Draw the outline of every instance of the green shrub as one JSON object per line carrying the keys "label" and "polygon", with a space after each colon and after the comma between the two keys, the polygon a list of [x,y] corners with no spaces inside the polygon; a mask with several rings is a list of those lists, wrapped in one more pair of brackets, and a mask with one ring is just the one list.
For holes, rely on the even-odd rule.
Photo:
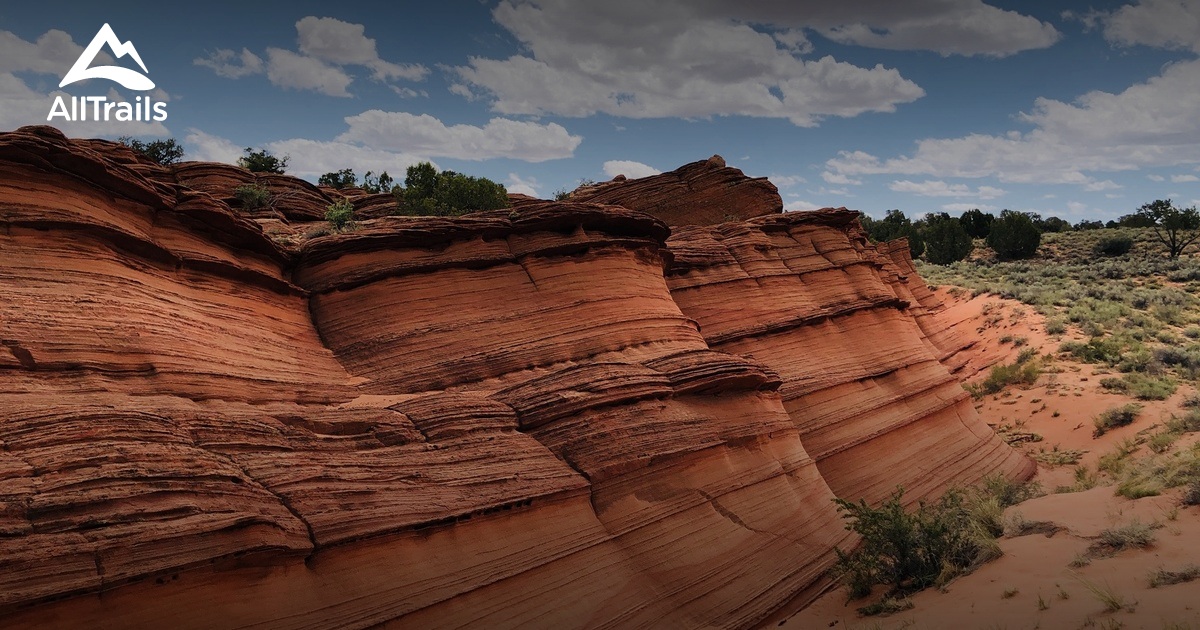
{"label": "green shrub", "polygon": [[184,155],[184,150],[174,138],[145,142],[135,139],[130,136],[123,136],[118,138],[118,142],[130,148],[144,157],[161,165],[166,166],[178,162]]}
{"label": "green shrub", "polygon": [[404,203],[403,214],[424,216],[456,216],[476,211],[498,209],[508,207],[507,191],[504,186],[487,179],[469,176],[450,171],[439,172],[427,161],[408,167],[403,194]]}
{"label": "green shrub", "polygon": [[876,509],[863,501],[857,503],[835,498],[839,511],[849,522],[846,527],[862,536],[861,546],[850,553],[837,549],[838,561],[836,571],[849,586],[852,598],[866,596],[875,584],[888,585],[890,597],[915,592],[938,583],[944,583],[955,575],[991,558],[982,557],[986,546],[979,543],[979,533],[973,525],[961,491],[950,491],[940,500],[931,504],[921,502],[911,513],[903,508],[901,488]]}
{"label": "green shrub", "polygon": [[980,398],[985,395],[998,393],[1011,384],[1021,384],[1030,385],[1035,384],[1041,373],[1041,367],[1037,362],[1030,360],[1027,356],[1023,361],[1020,357],[1014,363],[998,365],[992,367],[987,378],[978,385],[968,385],[966,389],[976,398]]}
{"label": "green shrub", "polygon": [[1059,346],[1060,351],[1069,353],[1081,362],[1090,363],[1106,363],[1114,365],[1120,360],[1124,346],[1120,341],[1112,338],[1094,337],[1085,343],[1072,341],[1065,342]]}
{"label": "green shrub", "polygon": [[1172,416],[1166,423],[1167,430],[1176,433],[1185,433],[1200,432],[1200,409],[1191,409],[1181,417]]}
{"label": "green shrub", "polygon": [[325,217],[334,231],[343,231],[353,221],[354,205],[347,200],[341,200],[327,207]]}
{"label": "green shrub", "polygon": [[239,166],[252,172],[283,174],[290,159],[290,155],[279,158],[275,156],[268,150],[264,148],[255,151],[248,146],[244,151],[244,155],[236,161]]}
{"label": "green shrub", "polygon": [[987,238],[987,243],[997,254],[1002,259],[1007,260],[1029,258],[1035,254],[1041,242],[1041,233],[1028,215],[1020,212],[1005,210],[993,223]]}
{"label": "green shrub", "polygon": [[1098,241],[1094,248],[1094,252],[1099,255],[1108,256],[1118,256],[1126,254],[1132,249],[1133,240],[1130,236],[1122,235],[1107,236]]}
{"label": "green shrub", "polygon": [[1111,408],[1103,412],[1094,419],[1095,430],[1094,437],[1099,437],[1108,431],[1112,429],[1128,425],[1133,423],[1141,412],[1142,408],[1140,404],[1128,404],[1123,406]]}
{"label": "green shrub", "polygon": [[930,215],[926,220],[925,239],[926,246],[925,253],[927,260],[932,263],[940,265],[947,265],[965,259],[971,252],[973,248],[973,243],[971,238],[958,220],[944,213]]}
{"label": "green shrub", "polygon": [[234,190],[234,197],[239,201],[241,209],[248,210],[253,210],[267,206],[271,198],[271,192],[266,188],[256,184],[245,184],[237,186]]}
{"label": "green shrub", "polygon": [[1190,483],[1184,492],[1181,500],[1184,505],[1200,505],[1200,480],[1197,480]]}
{"label": "green shrub", "polygon": [[1170,397],[1177,388],[1177,381],[1168,377],[1154,377],[1139,373],[1129,373],[1120,378],[1103,378],[1099,384],[1105,389],[1112,391],[1131,395],[1140,400],[1164,400]]}
{"label": "green shrub", "polygon": [[1046,319],[1046,333],[1053,335],[1060,335],[1066,333],[1066,322],[1059,318]]}

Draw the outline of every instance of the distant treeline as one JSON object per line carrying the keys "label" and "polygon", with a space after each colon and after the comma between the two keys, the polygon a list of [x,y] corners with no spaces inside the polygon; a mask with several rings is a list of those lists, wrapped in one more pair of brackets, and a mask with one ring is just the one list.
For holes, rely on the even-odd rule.
{"label": "distant treeline", "polygon": [[[1200,215],[1195,207],[1178,208],[1168,199],[1145,204],[1136,211],[1106,222],[1095,220],[1082,220],[1073,225],[1058,216],[1043,217],[1039,214],[1004,210],[998,216],[978,209],[968,210],[956,218],[944,212],[930,213],[919,219],[911,220],[899,209],[888,210],[883,220],[864,215],[860,220],[870,240],[879,242],[903,237],[908,239],[913,258],[922,257],[935,264],[949,264],[966,258],[973,251],[973,239],[984,239],[1001,259],[1032,258],[1040,244],[1041,234],[1112,228],[1151,228],[1171,258],[1176,258],[1200,235]],[[1120,248],[1115,243],[1102,254],[1113,255]]]}

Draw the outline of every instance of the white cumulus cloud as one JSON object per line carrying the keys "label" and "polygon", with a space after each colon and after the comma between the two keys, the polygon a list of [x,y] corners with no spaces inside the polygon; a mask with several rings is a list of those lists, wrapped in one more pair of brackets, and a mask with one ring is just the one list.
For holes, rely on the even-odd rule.
{"label": "white cumulus cloud", "polygon": [[558,123],[541,123],[494,118],[482,127],[464,124],[446,125],[440,120],[427,114],[417,115],[404,112],[389,112],[373,109],[345,119],[350,128],[336,140],[389,151],[403,151],[423,155],[471,160],[479,160],[502,157],[538,162],[572,156],[583,137],[572,135]]}
{"label": "white cumulus cloud", "polygon": [[624,175],[630,179],[640,178],[660,174],[660,170],[640,162],[627,160],[610,160],[603,163],[603,171],[610,179],[619,175]]}
{"label": "white cumulus cloud", "polygon": [[384,61],[379,57],[374,39],[366,37],[364,25],[345,22],[334,18],[307,16],[296,23],[300,51],[309,56],[339,65],[358,65],[370,68],[376,80],[403,79],[417,81],[424,79],[429,72],[428,68],[419,64],[400,64]]}
{"label": "white cumulus cloud", "polygon": [[1171,49],[1188,49],[1200,53],[1200,5],[1192,0],[1140,0],[1132,4],[1125,5],[1114,11],[1097,13],[1086,16],[1089,23],[1101,23],[1105,38],[1114,43],[1123,46],[1143,45]]}
{"label": "white cumulus cloud", "polygon": [[263,72],[264,66],[270,83],[287,89],[308,90],[339,97],[351,97],[348,89],[354,78],[345,70],[348,65],[368,68],[374,80],[385,83],[402,98],[422,95],[413,89],[392,84],[394,80],[422,81],[429,73],[429,69],[421,64],[403,64],[387,61],[379,57],[375,40],[365,36],[365,25],[346,22],[334,18],[307,16],[296,22],[298,52],[276,47],[267,48],[265,67],[261,57],[244,47],[240,54],[230,49],[218,49],[207,56],[194,59],[193,64],[210,68],[220,76],[234,79]]}
{"label": "white cumulus cloud", "polygon": [[1005,190],[990,186],[980,186],[973,190],[965,184],[951,184],[938,180],[927,180],[923,182],[915,182],[907,180],[899,180],[889,183],[889,189],[896,192],[903,192],[923,196],[946,197],[976,197],[982,199],[994,199],[1005,194]]}
{"label": "white cumulus cloud", "polygon": [[267,48],[268,64],[267,75],[272,84],[289,89],[304,90],[311,90],[332,96],[343,97],[352,96],[346,89],[353,79],[340,69],[315,58],[302,55],[287,50],[276,48]]}
{"label": "white cumulus cloud", "polygon": [[1200,163],[1200,98],[1200,61],[1192,60],[1166,65],[1160,75],[1116,93],[1092,91],[1070,103],[1038,97],[1031,112],[1020,114],[1020,120],[1034,129],[997,135],[973,134],[955,138],[929,138],[920,140],[914,153],[886,159],[860,151],[843,151],[825,164],[830,171],[852,177],[870,174],[921,175],[940,177],[998,177],[1002,182],[1076,184],[1102,190],[1107,185],[1087,173],[1128,171],[1140,168]]}
{"label": "white cumulus cloud", "polygon": [[797,25],[779,24],[774,35],[749,26],[754,11],[725,3],[687,3],[680,0],[651,3],[629,0],[591,3],[551,0],[537,2],[506,0],[493,10],[494,19],[520,42],[525,52],[503,59],[471,57],[466,65],[453,68],[459,79],[457,93],[490,96],[494,110],[504,114],[550,114],[579,117],[602,113],[631,118],[700,118],[722,115],[785,118],[800,126],[814,126],[824,116],[853,116],[870,111],[887,112],[923,96],[925,91],[895,70],[881,66],[862,67],[826,56],[812,60],[797,58],[795,49],[804,47],[793,31]]}
{"label": "white cumulus cloud", "polygon": [[192,64],[210,68],[219,76],[235,79],[264,72],[263,60],[248,49],[243,48],[241,54],[229,49],[219,49],[213,52],[207,57],[194,59]]}
{"label": "white cumulus cloud", "polygon": [[540,199],[540,184],[535,177],[522,177],[515,173],[509,173],[508,178],[505,183],[505,187],[509,193],[514,193],[523,194]]}

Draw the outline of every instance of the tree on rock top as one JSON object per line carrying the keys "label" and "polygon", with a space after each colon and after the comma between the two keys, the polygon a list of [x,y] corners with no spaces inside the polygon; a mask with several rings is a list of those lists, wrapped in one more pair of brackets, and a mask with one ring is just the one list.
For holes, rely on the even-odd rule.
{"label": "tree on rock top", "polygon": [[281,158],[274,155],[267,149],[261,147],[257,152],[248,147],[244,149],[244,155],[238,159],[238,166],[257,173],[283,174],[290,159],[287,155]]}
{"label": "tree on rock top", "polygon": [[485,178],[469,176],[451,171],[438,172],[430,162],[422,162],[408,167],[403,192],[397,194],[403,198],[402,214],[428,216],[456,216],[476,211],[500,209],[508,206],[507,192],[504,186]]}
{"label": "tree on rock top", "polygon": [[357,184],[357,176],[352,169],[347,168],[338,171],[325,173],[318,178],[318,185],[326,185],[338,190],[356,186]]}
{"label": "tree on rock top", "polygon": [[161,165],[166,166],[178,162],[184,155],[184,150],[174,138],[144,142],[128,136],[120,136],[118,142],[130,148],[144,157]]}
{"label": "tree on rock top", "polygon": [[1040,244],[1041,238],[1041,233],[1031,218],[1025,213],[1008,210],[1004,210],[998,218],[993,222],[986,243],[994,250],[1000,258],[1006,260],[1028,258],[1035,254]]}
{"label": "tree on rock top", "polygon": [[1177,259],[1185,248],[1200,236],[1200,214],[1195,206],[1180,209],[1174,206],[1171,200],[1167,199],[1144,204],[1136,213],[1152,227],[1156,237],[1168,250],[1168,254],[1171,259]]}

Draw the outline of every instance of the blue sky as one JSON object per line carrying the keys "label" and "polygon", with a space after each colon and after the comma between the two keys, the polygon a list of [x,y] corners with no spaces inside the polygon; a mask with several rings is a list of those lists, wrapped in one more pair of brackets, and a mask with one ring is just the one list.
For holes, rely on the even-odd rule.
{"label": "blue sky", "polygon": [[[694,0],[638,1],[505,0],[428,3],[210,3],[201,11],[126,2],[89,3],[66,10],[40,2],[0,7],[0,130],[45,123],[55,94],[98,95],[131,102],[136,94],[100,78],[58,88],[59,82],[104,22],[138,50],[170,115],[162,123],[56,122],[69,136],[174,136],[186,146],[189,159],[235,160],[243,146],[262,146],[291,157],[289,172],[313,180],[322,172],[348,167],[402,176],[406,166],[420,160],[505,183],[511,190],[546,197],[581,180],[650,174],[718,153],[751,176],[770,176],[790,209],[841,205],[880,216],[891,207],[908,212],[1017,209],[1068,218],[1113,218],[1159,197],[1194,206],[1200,197],[1200,0],[1008,2],[973,0],[742,1]],[[135,67],[127,56],[116,64]]]}

